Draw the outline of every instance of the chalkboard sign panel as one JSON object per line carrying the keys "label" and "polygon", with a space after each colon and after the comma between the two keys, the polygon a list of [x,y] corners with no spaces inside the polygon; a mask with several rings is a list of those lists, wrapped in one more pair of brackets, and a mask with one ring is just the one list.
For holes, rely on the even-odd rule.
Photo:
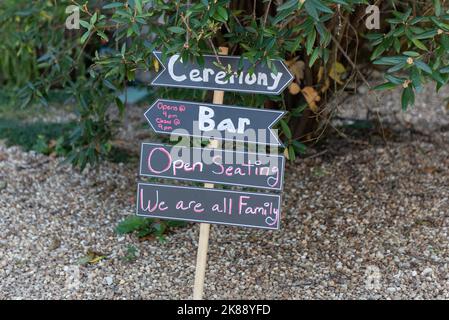
{"label": "chalkboard sign panel", "polygon": [[258,228],[265,229],[279,229],[280,221],[280,217],[281,199],[280,195],[212,189],[163,185],[146,183],[139,183],[137,193],[137,215],[154,218],[227,225]]}
{"label": "chalkboard sign panel", "polygon": [[140,171],[140,176],[186,180],[210,183],[215,183],[239,186],[277,190],[281,190],[283,185],[284,167],[284,157],[280,155],[274,155],[248,152],[230,151],[220,149],[198,148],[190,148],[178,146],[172,146],[150,143],[143,143],[141,148]]}
{"label": "chalkboard sign panel", "polygon": [[282,143],[272,129],[273,125],[284,116],[285,111],[211,104],[196,102],[178,101],[174,100],[158,99],[149,108],[145,113],[145,117],[152,128],[155,132],[169,135],[174,134],[194,137],[213,138],[219,140],[226,140],[280,146]]}
{"label": "chalkboard sign panel", "polygon": [[[253,65],[248,59],[243,58],[241,68],[239,64],[241,59],[239,56],[225,56],[203,55],[204,61],[203,66],[191,62],[183,63],[179,53],[168,57],[165,65],[162,60],[162,52],[152,52],[160,63],[163,69],[150,84],[157,86],[187,88],[255,93],[274,95],[279,95],[294,78],[282,60],[270,60],[278,72],[274,73],[267,66],[260,63],[255,65],[252,73],[250,70]],[[216,65],[219,60],[224,69]],[[230,75],[226,70],[231,70]]]}

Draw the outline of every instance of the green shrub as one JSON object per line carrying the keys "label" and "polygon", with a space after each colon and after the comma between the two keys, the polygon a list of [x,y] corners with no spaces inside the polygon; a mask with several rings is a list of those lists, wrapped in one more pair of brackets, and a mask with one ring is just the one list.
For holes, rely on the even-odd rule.
{"label": "green shrub", "polygon": [[69,132],[76,127],[76,123],[50,123],[42,122],[26,123],[11,119],[0,119],[0,139],[5,139],[8,145],[21,145],[26,151],[33,150],[48,155],[54,152],[59,156],[66,156],[70,151],[70,146],[66,143],[67,139],[66,132]]}
{"label": "green shrub", "polygon": [[[87,163],[95,164],[110,152],[113,125],[107,115],[108,108],[115,104],[123,114],[126,104],[116,98],[135,79],[137,70],[153,70],[158,67],[151,53],[156,48],[167,54],[180,53],[184,59],[193,59],[201,63],[203,53],[216,53],[219,46],[228,46],[231,53],[271,66],[270,59],[284,58],[295,75],[295,82],[281,97],[269,97],[252,94],[225,94],[226,102],[256,107],[262,106],[288,110],[289,114],[279,126],[287,149],[286,153],[292,158],[305,147],[302,143],[320,135],[333,111],[325,103],[337,92],[366,78],[356,65],[361,62],[384,66],[386,82],[375,89],[403,88],[402,105],[404,109],[411,105],[425,82],[432,81],[440,88],[448,82],[449,20],[446,3],[439,1],[375,1],[381,10],[381,30],[367,30],[365,26],[367,1],[339,0],[234,1],[227,0],[197,1],[132,0],[112,2],[94,1],[79,3],[82,31],[64,30],[65,15],[64,10],[70,1],[47,1],[7,0],[0,3],[0,52],[2,57],[0,83],[4,87],[19,87],[10,98],[24,106],[36,102],[46,104],[46,99],[52,90],[62,88],[74,98],[80,115],[78,126],[69,138],[70,149],[69,160],[83,169]],[[156,93],[161,96],[207,99],[206,92],[179,90],[161,89]],[[109,50],[99,50],[106,46]]]}
{"label": "green shrub", "polygon": [[132,216],[123,220],[116,228],[116,232],[119,234],[124,234],[135,233],[140,238],[146,237],[152,235],[153,235],[161,241],[165,241],[165,234],[172,228],[180,227],[186,225],[186,223],[181,221],[169,221],[154,219],[138,217],[139,216]]}

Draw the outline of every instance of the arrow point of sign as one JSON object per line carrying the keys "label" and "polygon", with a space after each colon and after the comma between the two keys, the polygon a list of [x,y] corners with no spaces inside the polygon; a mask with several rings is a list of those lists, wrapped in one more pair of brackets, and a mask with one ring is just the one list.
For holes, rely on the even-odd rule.
{"label": "arrow point of sign", "polygon": [[282,93],[289,84],[293,81],[294,77],[287,66],[282,60],[278,60],[280,63],[283,69],[284,69],[288,76],[288,80],[286,80],[285,84],[278,89],[275,94],[278,95]]}
{"label": "arrow point of sign", "polygon": [[278,116],[269,124],[268,128],[270,135],[270,141],[276,140],[276,143],[270,143],[270,145],[276,145],[281,147],[285,147],[281,140],[279,138],[277,134],[273,131],[273,127],[280,119],[284,117],[284,116],[287,112],[286,111],[282,111],[272,110],[273,112],[278,114]]}
{"label": "arrow point of sign", "polygon": [[159,57],[161,54],[161,52],[159,51],[153,51],[152,53],[155,57],[159,63],[161,70],[159,70],[159,72],[151,82],[150,85],[158,86],[155,84],[156,80],[165,72],[166,68],[162,61],[163,60]]}
{"label": "arrow point of sign", "polygon": [[151,112],[155,106],[159,103],[160,99],[157,99],[147,110],[144,114],[145,117],[150,126],[154,132],[158,132],[155,127],[154,127],[150,116]]}
{"label": "arrow point of sign", "polygon": [[[270,141],[269,145],[271,145],[281,147],[285,147],[285,146],[282,141],[278,138],[277,134],[274,133],[272,128],[267,129],[269,130],[270,136],[269,141]],[[275,143],[270,142],[272,141],[275,141]]]}

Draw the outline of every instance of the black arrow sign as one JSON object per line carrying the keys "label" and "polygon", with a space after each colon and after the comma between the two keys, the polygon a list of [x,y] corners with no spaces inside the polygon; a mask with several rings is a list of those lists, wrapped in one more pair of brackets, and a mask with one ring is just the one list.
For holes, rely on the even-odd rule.
{"label": "black arrow sign", "polygon": [[[156,86],[165,86],[187,88],[194,88],[210,90],[245,92],[275,95],[279,95],[294,78],[282,60],[271,60],[271,61],[278,73],[273,73],[266,65],[260,64],[255,65],[252,73],[248,72],[253,65],[248,59],[237,56],[224,56],[204,55],[204,65],[200,66],[196,63],[183,63],[178,53],[167,58],[166,65],[162,62],[162,52],[152,52],[160,63],[163,69],[150,84]],[[217,66],[218,60],[224,69]]]}
{"label": "black arrow sign", "polygon": [[282,145],[277,136],[270,128],[286,113],[282,111],[239,107],[235,106],[218,105],[192,102],[158,99],[145,113],[145,117],[154,131],[163,134],[173,134],[183,136],[210,138],[220,140],[245,142],[276,146]]}
{"label": "black arrow sign", "polygon": [[188,221],[260,228],[265,229],[279,229],[280,219],[281,198],[280,195],[224,190],[189,187],[174,186],[146,183],[139,183],[137,194],[137,215],[154,218]]}
{"label": "black arrow sign", "polygon": [[208,183],[216,183],[247,187],[253,187],[276,190],[281,190],[283,185],[284,167],[284,157],[280,155],[276,155],[238,151],[231,151],[219,149],[199,148],[189,148],[178,146],[171,146],[152,143],[143,143],[141,148],[140,175],[144,176],[182,180],[196,181]]}

